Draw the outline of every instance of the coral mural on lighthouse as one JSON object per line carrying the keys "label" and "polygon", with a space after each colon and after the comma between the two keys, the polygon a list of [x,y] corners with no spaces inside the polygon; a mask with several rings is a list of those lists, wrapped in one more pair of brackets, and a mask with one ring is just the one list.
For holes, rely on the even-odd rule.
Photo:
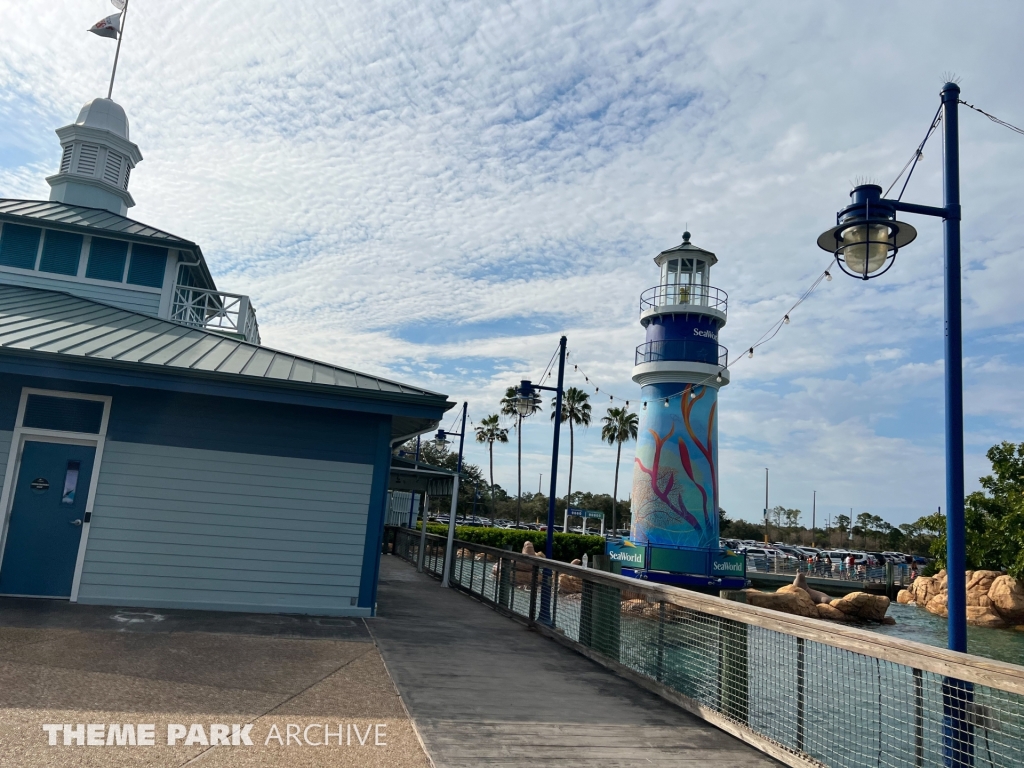
{"label": "coral mural on lighthouse", "polygon": [[717,547],[719,534],[718,517],[717,436],[717,389],[709,386],[686,385],[682,393],[669,398],[667,408],[663,398],[650,400],[641,414],[633,476],[631,541],[640,544],[708,548]]}

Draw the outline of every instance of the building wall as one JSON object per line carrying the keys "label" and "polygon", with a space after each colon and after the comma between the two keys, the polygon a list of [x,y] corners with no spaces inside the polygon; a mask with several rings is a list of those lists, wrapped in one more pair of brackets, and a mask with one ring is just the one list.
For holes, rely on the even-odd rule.
{"label": "building wall", "polygon": [[161,305],[161,292],[140,290],[114,283],[109,285],[77,279],[62,279],[58,276],[51,274],[9,269],[1,269],[0,274],[0,282],[8,284],[48,290],[60,291],[84,298],[93,300],[149,315],[157,316]]}
{"label": "building wall", "polygon": [[[0,430],[13,430],[21,386],[112,395],[112,404],[79,590],[79,602],[142,606],[369,616],[373,610],[389,465],[390,417],[345,411],[9,375],[0,379]],[[0,432],[0,453],[5,462],[9,453],[10,432]]]}
{"label": "building wall", "polygon": [[331,614],[369,613],[357,607],[373,471],[372,465],[111,441],[104,450],[79,595],[79,602],[262,611],[303,612]]}

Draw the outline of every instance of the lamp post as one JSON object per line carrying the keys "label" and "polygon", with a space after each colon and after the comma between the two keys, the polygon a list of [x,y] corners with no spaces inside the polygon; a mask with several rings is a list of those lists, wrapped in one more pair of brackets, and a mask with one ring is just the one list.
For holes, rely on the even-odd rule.
{"label": "lamp post", "polygon": [[[553,559],[553,542],[559,443],[566,348],[567,337],[561,336],[559,344],[559,361],[557,383],[557,387],[548,387],[535,384],[528,380],[522,380],[516,397],[516,407],[519,415],[529,415],[536,402],[536,391],[542,390],[555,392],[555,410],[550,487],[546,533],[545,555],[548,560]],[[544,569],[541,587],[541,604],[538,620],[547,624],[551,624],[551,613],[550,609],[552,572],[548,569]]]}
{"label": "lamp post", "polygon": [[457,505],[465,436],[468,403],[464,401],[462,409],[461,426],[459,433],[447,432],[439,429],[435,437],[435,443],[439,446],[447,445],[449,436],[459,436],[459,446],[457,470],[453,480],[452,496],[446,547],[441,583],[442,587],[448,587],[450,574],[456,518]]}
{"label": "lamp post", "polygon": [[[896,218],[897,211],[941,218],[943,222],[944,246],[946,501],[947,509],[948,648],[962,653],[967,651],[966,616],[962,361],[961,298],[961,260],[958,122],[959,85],[948,81],[940,91],[943,129],[943,207],[933,207],[882,198],[882,187],[870,184],[857,186],[851,193],[851,204],[837,213],[837,225],[823,233],[817,241],[820,247],[833,253],[840,268],[846,273],[865,280],[880,276],[891,267],[899,249],[913,241],[917,230]],[[944,715],[944,765],[958,767],[973,765],[973,728],[965,717],[973,695],[970,684],[946,678],[943,685]]]}

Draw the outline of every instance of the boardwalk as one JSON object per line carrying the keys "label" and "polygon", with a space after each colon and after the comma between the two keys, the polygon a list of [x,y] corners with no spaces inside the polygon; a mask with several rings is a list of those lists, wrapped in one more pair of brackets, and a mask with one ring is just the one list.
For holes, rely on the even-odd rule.
{"label": "boardwalk", "polygon": [[366,621],[436,768],[540,766],[621,768],[660,766],[745,767],[781,765],[756,750],[567,649],[535,633],[462,594],[440,588],[438,582],[393,556],[382,557],[378,618]]}

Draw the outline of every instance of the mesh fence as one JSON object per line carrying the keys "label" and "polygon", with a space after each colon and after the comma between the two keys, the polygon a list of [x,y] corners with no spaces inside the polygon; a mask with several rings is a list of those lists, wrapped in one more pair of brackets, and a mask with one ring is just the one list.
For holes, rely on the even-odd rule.
{"label": "mesh fence", "polygon": [[[1024,767],[1024,667],[985,660],[825,622],[794,617],[681,590],[463,542],[456,542],[450,584],[599,658],[678,694],[709,720],[782,750],[781,759],[790,764],[862,768],[866,766]],[[423,572],[441,576],[446,539],[405,529],[389,529],[391,553],[419,565],[421,550]]]}

